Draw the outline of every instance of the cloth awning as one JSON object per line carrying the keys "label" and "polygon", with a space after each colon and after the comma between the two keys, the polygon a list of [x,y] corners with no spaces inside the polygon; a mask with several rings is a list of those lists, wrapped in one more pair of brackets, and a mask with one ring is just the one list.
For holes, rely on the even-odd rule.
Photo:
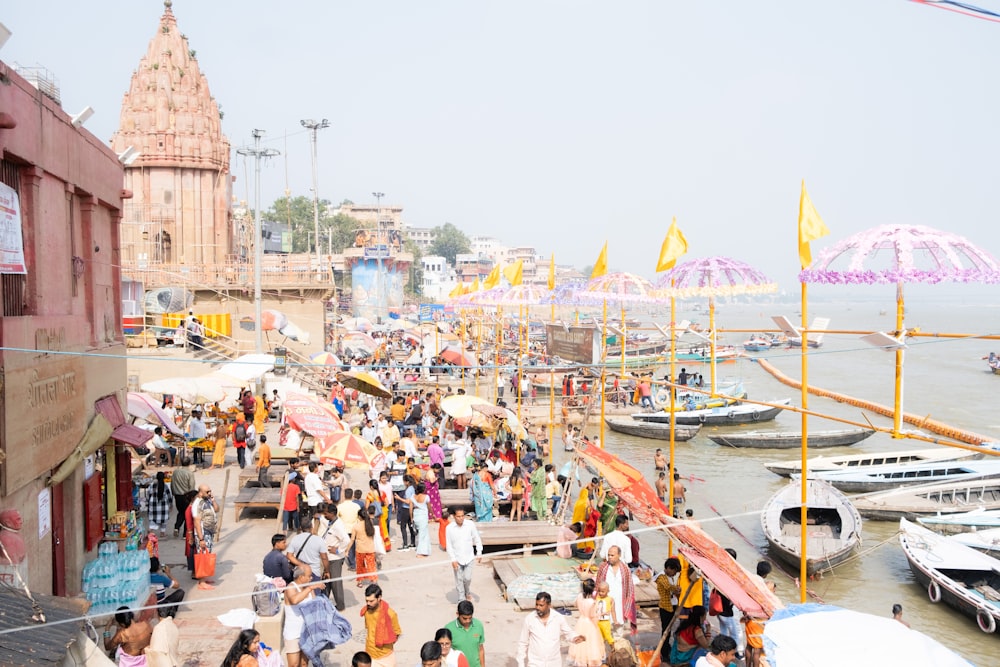
{"label": "cloth awning", "polygon": [[59,466],[48,481],[49,487],[60,483],[67,478],[80,463],[105,443],[111,436],[114,429],[106,418],[101,414],[96,414],[90,423],[83,437],[76,447],[70,454]]}
{"label": "cloth awning", "polygon": [[113,394],[102,398],[95,402],[95,409],[97,413],[105,417],[113,428],[111,438],[119,442],[136,447],[140,447],[153,438],[153,433],[147,430],[127,423],[124,412],[117,398]]}
{"label": "cloth awning", "polygon": [[737,580],[731,573],[714,560],[693,549],[681,547],[680,550],[686,558],[700,570],[708,581],[732,602],[734,606],[748,616],[765,619],[770,617],[773,609],[766,609],[750,595],[746,585]]}

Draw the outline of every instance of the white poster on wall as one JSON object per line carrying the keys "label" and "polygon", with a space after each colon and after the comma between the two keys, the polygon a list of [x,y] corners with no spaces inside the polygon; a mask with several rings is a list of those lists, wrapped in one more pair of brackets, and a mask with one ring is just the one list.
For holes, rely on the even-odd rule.
{"label": "white poster on wall", "polygon": [[39,540],[43,539],[51,530],[51,490],[47,487],[39,492],[38,501],[38,534]]}
{"label": "white poster on wall", "polygon": [[7,274],[26,274],[26,269],[23,246],[20,205],[17,193],[7,185],[0,183],[0,273]]}

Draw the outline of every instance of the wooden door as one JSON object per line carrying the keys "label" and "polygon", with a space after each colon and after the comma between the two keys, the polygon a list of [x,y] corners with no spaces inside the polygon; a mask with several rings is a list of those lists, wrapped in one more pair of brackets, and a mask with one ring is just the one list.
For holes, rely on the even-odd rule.
{"label": "wooden door", "polygon": [[64,509],[64,482],[51,487],[52,543],[52,594],[56,596],[66,596],[65,530]]}

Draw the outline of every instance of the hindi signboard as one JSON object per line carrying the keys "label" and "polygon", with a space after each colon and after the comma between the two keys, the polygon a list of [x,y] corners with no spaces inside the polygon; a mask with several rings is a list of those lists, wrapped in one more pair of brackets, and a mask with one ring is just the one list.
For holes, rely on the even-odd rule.
{"label": "hindi signboard", "polygon": [[560,324],[546,324],[546,339],[547,351],[550,357],[558,357],[564,360],[585,364],[597,364],[600,359],[600,334],[597,328],[593,326],[571,326],[565,327]]}
{"label": "hindi signboard", "polygon": [[19,201],[16,191],[4,184],[0,183],[0,273],[7,274],[26,274]]}

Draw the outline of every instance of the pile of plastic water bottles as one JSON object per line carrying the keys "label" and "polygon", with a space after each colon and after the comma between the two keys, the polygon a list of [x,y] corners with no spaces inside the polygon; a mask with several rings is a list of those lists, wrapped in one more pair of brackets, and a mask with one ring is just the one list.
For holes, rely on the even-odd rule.
{"label": "pile of plastic water bottles", "polygon": [[99,557],[85,566],[83,572],[83,591],[91,605],[90,615],[104,615],[113,614],[120,606],[127,606],[134,609],[144,605],[150,593],[149,553],[145,550],[129,550],[120,553],[115,542],[102,542],[99,547]]}

